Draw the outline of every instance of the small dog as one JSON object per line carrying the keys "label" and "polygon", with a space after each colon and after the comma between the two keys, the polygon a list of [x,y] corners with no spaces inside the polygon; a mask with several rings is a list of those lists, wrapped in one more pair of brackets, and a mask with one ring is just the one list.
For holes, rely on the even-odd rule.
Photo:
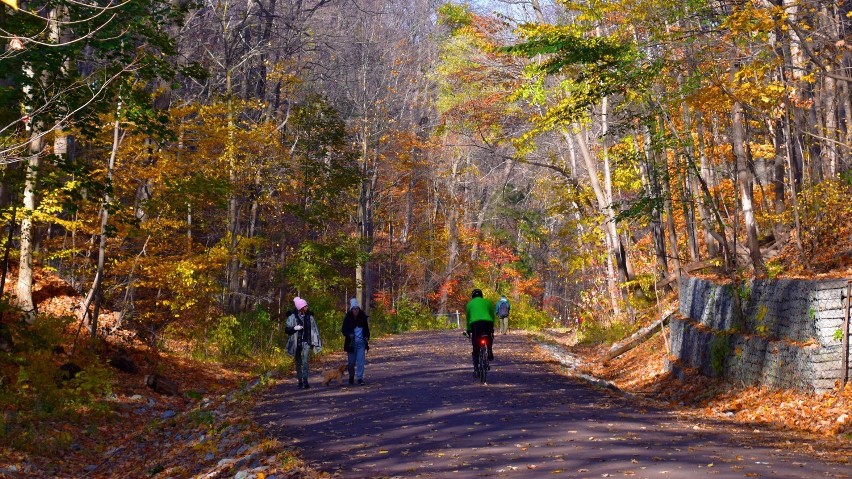
{"label": "small dog", "polygon": [[345,372],[347,368],[347,364],[343,364],[335,369],[329,370],[323,372],[323,384],[328,387],[332,381],[337,380],[342,384],[344,370]]}

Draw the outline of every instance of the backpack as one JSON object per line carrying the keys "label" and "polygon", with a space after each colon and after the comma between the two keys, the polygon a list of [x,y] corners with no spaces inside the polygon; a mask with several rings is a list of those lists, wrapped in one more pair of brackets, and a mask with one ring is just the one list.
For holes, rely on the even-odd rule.
{"label": "backpack", "polygon": [[497,310],[497,314],[500,318],[504,318],[508,316],[509,314],[509,303],[506,301],[502,301],[498,303]]}

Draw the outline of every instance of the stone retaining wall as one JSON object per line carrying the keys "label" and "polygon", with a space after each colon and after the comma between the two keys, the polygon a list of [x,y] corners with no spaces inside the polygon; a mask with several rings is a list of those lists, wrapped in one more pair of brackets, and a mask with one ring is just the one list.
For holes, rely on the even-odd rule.
{"label": "stone retaining wall", "polygon": [[[679,364],[698,369],[707,376],[723,376],[733,381],[754,385],[820,391],[830,390],[841,376],[841,342],[835,339],[835,334],[841,328],[844,315],[842,296],[845,292],[847,280],[758,280],[743,283],[722,285],[694,277],[683,278],[680,291],[680,316],[671,321],[671,351]],[[741,303],[743,315],[739,316],[737,303]]]}

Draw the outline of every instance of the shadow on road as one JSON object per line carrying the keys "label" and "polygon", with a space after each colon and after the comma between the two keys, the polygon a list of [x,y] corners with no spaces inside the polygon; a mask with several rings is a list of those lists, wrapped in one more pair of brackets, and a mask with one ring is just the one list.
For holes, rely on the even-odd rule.
{"label": "shadow on road", "polygon": [[697,426],[683,423],[668,411],[634,406],[628,400],[562,376],[557,363],[541,358],[525,335],[498,336],[495,342],[495,359],[487,386],[472,377],[469,343],[456,331],[408,333],[373,341],[363,386],[321,386],[299,391],[291,381],[270,391],[255,411],[257,419],[271,435],[302,448],[304,458],[317,468],[347,478],[384,477],[529,477],[533,476],[596,477],[620,476],[686,478],[708,475],[716,477],[852,477],[848,466],[821,463],[813,458],[780,451],[733,443],[723,424]]}

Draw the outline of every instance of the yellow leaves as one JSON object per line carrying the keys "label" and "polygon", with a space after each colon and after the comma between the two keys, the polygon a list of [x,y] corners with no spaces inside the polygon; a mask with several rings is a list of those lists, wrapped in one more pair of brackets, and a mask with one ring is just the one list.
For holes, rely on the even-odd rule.
{"label": "yellow leaves", "polygon": [[769,143],[751,143],[750,146],[752,154],[755,159],[770,159],[774,158],[776,153],[774,145]]}
{"label": "yellow leaves", "polygon": [[175,276],[182,281],[185,286],[192,287],[197,283],[193,277],[196,270],[194,265],[191,263],[183,261],[185,262],[179,262],[176,267],[174,273]]}
{"label": "yellow leaves", "polygon": [[698,89],[689,99],[689,104],[706,112],[716,111],[725,112],[729,111],[731,101],[730,96],[724,93],[718,85],[712,84]]}
{"label": "yellow leaves", "polygon": [[724,23],[730,30],[732,34],[738,37],[745,37],[757,40],[765,40],[767,35],[772,32],[777,27],[783,24],[785,13],[783,8],[775,6],[768,8],[748,3],[736,10],[726,19]]}
{"label": "yellow leaves", "polygon": [[517,32],[526,38],[557,36],[561,36],[567,31],[572,30],[576,30],[576,27],[569,25],[558,25],[534,23],[526,23],[517,28]]}
{"label": "yellow leaves", "polygon": [[777,81],[771,81],[763,82],[758,78],[734,85],[732,89],[736,97],[754,107],[763,110],[770,109],[782,103],[785,97],[786,91],[784,85]]}
{"label": "yellow leaves", "polygon": [[812,72],[807,74],[800,77],[801,80],[810,84],[812,84],[816,83],[817,77],[816,78],[816,73]]}
{"label": "yellow leaves", "polygon": [[271,68],[268,69],[267,78],[270,82],[274,82],[281,81],[284,86],[287,87],[297,85],[302,83],[302,79],[295,73],[300,68],[296,61],[292,60],[283,60],[273,64]]}
{"label": "yellow leaves", "polygon": [[[79,182],[75,181],[68,181],[62,187],[49,190],[42,199],[35,210],[32,214],[31,219],[37,223],[52,223],[60,225],[65,229],[72,230],[80,224],[60,214],[64,211],[64,203],[69,199],[71,195],[79,186]],[[11,215],[11,211],[5,211],[3,217],[8,220]],[[19,210],[16,214],[19,221],[23,212],[24,211]]]}

